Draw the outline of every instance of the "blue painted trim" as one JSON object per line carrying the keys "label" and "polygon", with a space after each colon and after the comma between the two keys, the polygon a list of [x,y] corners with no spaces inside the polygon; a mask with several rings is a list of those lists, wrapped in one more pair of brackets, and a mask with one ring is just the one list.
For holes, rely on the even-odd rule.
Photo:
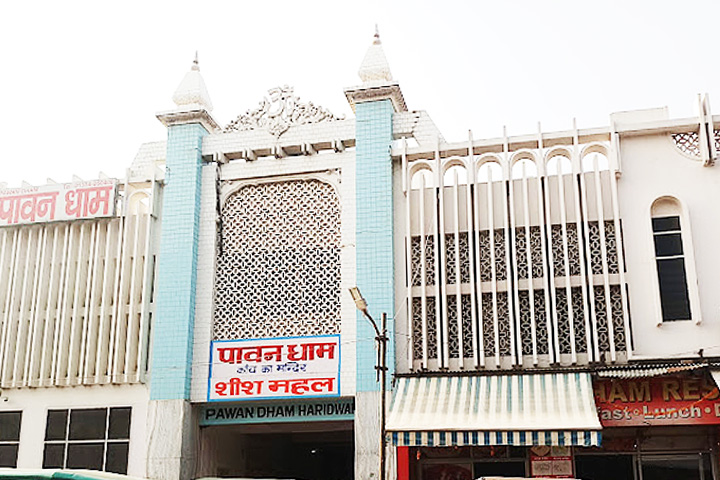
{"label": "blue painted trim", "polygon": [[[388,385],[394,371],[395,358],[394,331],[395,286],[393,224],[394,220],[393,201],[393,168],[391,154],[394,109],[389,99],[356,104],[356,278],[357,285],[368,303],[370,312],[379,325],[382,311],[388,315],[387,329],[389,340],[387,346]],[[359,311],[356,318],[357,353],[356,358],[357,377],[356,384],[357,391],[380,391],[380,386],[375,377],[375,353],[374,330]]]}
{"label": "blue painted trim", "polygon": [[156,285],[155,311],[150,378],[150,400],[189,399],[192,370],[192,356],[194,327],[200,207],[201,199],[202,161],[201,157],[203,137],[209,133],[199,123],[169,126],[166,153],[166,174],[161,221],[160,246],[157,260],[158,270]]}

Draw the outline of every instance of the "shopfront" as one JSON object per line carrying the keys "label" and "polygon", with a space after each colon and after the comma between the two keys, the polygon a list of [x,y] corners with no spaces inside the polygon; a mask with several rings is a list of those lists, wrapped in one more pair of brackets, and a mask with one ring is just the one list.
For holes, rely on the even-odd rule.
{"label": "shopfront", "polygon": [[388,430],[392,445],[396,447],[399,480],[470,480],[484,476],[570,478],[574,476],[573,454],[599,446],[601,441],[600,427],[594,402],[590,375],[582,373],[557,374],[433,377],[407,377],[399,379],[388,419]]}
{"label": "shopfront", "polygon": [[554,478],[579,478],[585,480],[719,480],[718,449],[720,418],[720,394],[708,368],[664,368],[600,372],[592,381],[589,374],[517,375],[512,376],[404,378],[400,380],[391,409],[388,428],[398,459],[398,480],[470,480],[484,476],[518,476]]}
{"label": "shopfront", "polygon": [[602,447],[576,452],[574,460],[577,478],[592,480],[634,480],[638,479],[647,480],[685,479],[690,480],[710,480],[718,478],[716,473],[717,443],[716,428],[708,427],[677,427],[608,428],[604,433]]}
{"label": "shopfront", "polygon": [[583,479],[650,480],[681,479],[694,480],[718,480],[718,427],[720,423],[720,394],[708,370],[703,368],[681,373],[671,373],[670,369],[641,370],[622,374],[633,378],[621,378],[617,372],[609,372],[594,380],[594,395],[603,429],[603,446],[574,453],[576,476]]}
{"label": "shopfront", "polygon": [[717,429],[710,427],[657,427],[652,430],[648,428],[612,428],[603,433],[603,447],[558,447],[542,446],[526,447],[504,446],[482,447],[400,447],[397,456],[407,458],[406,478],[429,480],[471,480],[484,476],[562,478],[576,478],[586,480],[709,480],[718,478],[716,469],[717,449]]}

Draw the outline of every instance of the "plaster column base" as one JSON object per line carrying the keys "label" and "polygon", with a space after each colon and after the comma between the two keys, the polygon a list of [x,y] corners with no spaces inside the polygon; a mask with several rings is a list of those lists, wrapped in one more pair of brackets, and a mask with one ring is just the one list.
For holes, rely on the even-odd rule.
{"label": "plaster column base", "polygon": [[380,391],[356,392],[355,429],[355,480],[375,480],[379,479],[380,455],[380,419],[379,414],[380,394]]}
{"label": "plaster column base", "polygon": [[185,400],[158,400],[150,402],[148,414],[148,442],[147,465],[147,478],[155,480],[189,480],[194,478],[195,460],[195,448],[194,448],[196,424],[193,420],[191,404]]}

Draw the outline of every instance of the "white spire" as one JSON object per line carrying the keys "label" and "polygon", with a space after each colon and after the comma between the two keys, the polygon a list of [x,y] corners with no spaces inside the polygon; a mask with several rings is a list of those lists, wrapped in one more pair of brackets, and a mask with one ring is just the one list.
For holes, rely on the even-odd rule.
{"label": "white spire", "polygon": [[378,28],[376,24],[373,44],[369,47],[358,72],[363,84],[384,83],[393,81],[391,72],[381,44]]}
{"label": "white spire", "polygon": [[201,108],[211,112],[213,108],[205,83],[199,71],[197,51],[190,71],[185,76],[173,95],[172,99],[178,107],[182,109]]}

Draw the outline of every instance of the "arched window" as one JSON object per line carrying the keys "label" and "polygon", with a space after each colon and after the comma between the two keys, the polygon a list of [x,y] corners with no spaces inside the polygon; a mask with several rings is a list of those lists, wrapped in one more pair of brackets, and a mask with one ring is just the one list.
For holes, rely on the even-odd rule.
{"label": "arched window", "polygon": [[459,185],[463,185],[467,184],[467,172],[464,166],[458,165],[453,165],[445,171],[443,183],[444,186],[453,186],[457,183]]}
{"label": "arched window", "polygon": [[497,162],[493,161],[489,161],[482,164],[478,171],[478,183],[496,182],[502,180],[503,177],[502,168]]}
{"label": "arched window", "polygon": [[592,152],[582,158],[582,168],[583,172],[592,172],[596,170],[600,171],[609,170],[609,165],[608,158],[603,154],[599,152]]}
{"label": "arched window", "polygon": [[563,175],[572,173],[572,165],[570,159],[562,155],[556,155],[549,159],[546,166],[547,174],[550,175]]}
{"label": "arched window", "polygon": [[513,165],[511,175],[512,173],[512,179],[518,179],[534,177],[538,176],[537,166],[534,161],[526,158],[519,160]]}
{"label": "arched window", "polygon": [[681,206],[677,199],[670,197],[663,197],[654,202],[651,209],[652,219],[652,227],[663,321],[689,320],[692,318],[687,279],[686,258],[687,254],[683,242]]}
{"label": "arched window", "polygon": [[144,192],[135,192],[130,196],[129,201],[128,212],[135,214],[145,214],[149,212],[150,208],[150,198],[148,194]]}
{"label": "arched window", "polygon": [[420,189],[422,184],[426,188],[430,188],[434,186],[435,183],[433,173],[429,169],[423,168],[418,170],[412,175],[411,180],[411,189]]}

